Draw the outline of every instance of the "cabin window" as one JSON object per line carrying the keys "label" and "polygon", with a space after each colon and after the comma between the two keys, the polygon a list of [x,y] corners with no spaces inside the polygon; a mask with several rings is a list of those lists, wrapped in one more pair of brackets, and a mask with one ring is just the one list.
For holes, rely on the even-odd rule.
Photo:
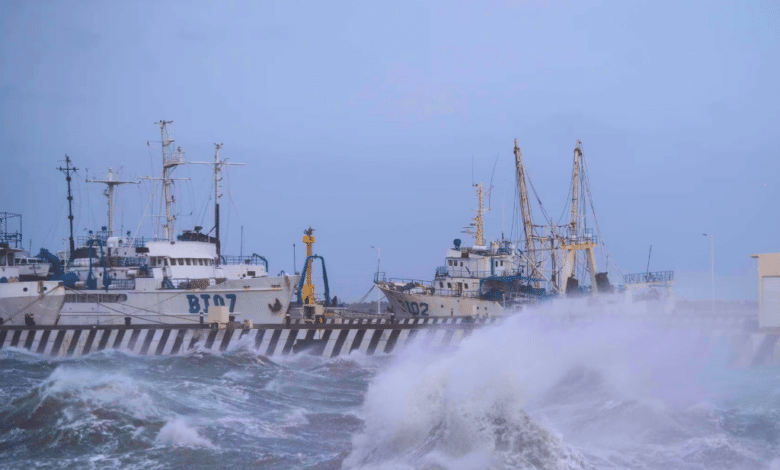
{"label": "cabin window", "polygon": [[468,283],[464,284],[464,288],[467,289],[468,289],[468,284],[466,284]]}
{"label": "cabin window", "polygon": [[181,266],[185,265],[185,262],[183,258],[179,258],[181,259],[178,259],[178,263],[180,267]]}
{"label": "cabin window", "polygon": [[450,290],[452,287],[450,282],[448,282],[447,285]]}
{"label": "cabin window", "polygon": [[205,260],[201,259],[196,260],[198,261],[198,265],[202,266],[204,265],[204,261]]}
{"label": "cabin window", "polygon": [[440,288],[443,288],[443,282],[440,282]]}
{"label": "cabin window", "polygon": [[25,259],[20,259],[18,264],[23,265],[23,264],[25,265],[27,264],[27,260]]}
{"label": "cabin window", "polygon": [[151,257],[150,260],[150,265],[153,267],[157,266],[156,265],[156,259],[155,257]]}
{"label": "cabin window", "polygon": [[187,266],[191,265],[191,260],[190,258],[186,258],[186,265],[189,265]]}
{"label": "cabin window", "polygon": [[165,266],[169,266],[169,260],[166,256],[166,258],[164,258],[164,264]]}
{"label": "cabin window", "polygon": [[6,257],[7,256],[3,255],[1,256],[0,257],[0,266],[5,266],[6,264]]}
{"label": "cabin window", "polygon": [[504,261],[501,261],[500,264],[503,268],[504,265]]}
{"label": "cabin window", "polygon": [[463,267],[463,263],[461,260],[460,265],[460,267]]}

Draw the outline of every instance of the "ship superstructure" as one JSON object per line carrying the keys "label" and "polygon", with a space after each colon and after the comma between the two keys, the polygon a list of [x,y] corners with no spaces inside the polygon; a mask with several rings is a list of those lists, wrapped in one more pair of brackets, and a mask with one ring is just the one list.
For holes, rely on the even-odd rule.
{"label": "ship superstructure", "polygon": [[159,121],[162,143],[162,175],[158,178],[147,178],[161,183],[165,211],[162,235],[146,238],[116,233],[113,226],[114,186],[127,183],[115,179],[112,170],[106,179],[92,182],[107,184],[108,210],[108,224],[100,230],[78,238],[79,245],[59,253],[59,258],[42,249],[41,255],[54,263],[66,286],[65,302],[56,320],[56,324],[90,324],[203,323],[207,318],[210,307],[223,306],[229,310],[231,321],[280,322],[289,305],[298,276],[268,276],[268,263],[261,255],[241,256],[224,256],[220,252],[219,225],[220,170],[228,164],[219,158],[220,144],[216,146],[213,168],[215,175],[215,237],[203,232],[201,227],[183,231],[176,237],[176,212],[174,208],[173,186],[180,178],[174,178],[175,167],[186,163],[183,152],[169,135],[170,121]]}

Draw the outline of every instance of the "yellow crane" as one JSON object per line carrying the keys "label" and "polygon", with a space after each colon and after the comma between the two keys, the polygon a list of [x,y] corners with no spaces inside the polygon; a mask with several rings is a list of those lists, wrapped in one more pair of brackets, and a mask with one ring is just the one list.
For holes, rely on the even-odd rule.
{"label": "yellow crane", "polygon": [[315,303],[315,286],[312,282],[312,261],[313,263],[312,254],[313,256],[312,247],[315,241],[315,238],[313,234],[314,229],[310,227],[304,231],[304,236],[302,241],[306,244],[306,260],[307,264],[306,269],[306,281],[302,288],[302,295],[304,304],[310,305]]}

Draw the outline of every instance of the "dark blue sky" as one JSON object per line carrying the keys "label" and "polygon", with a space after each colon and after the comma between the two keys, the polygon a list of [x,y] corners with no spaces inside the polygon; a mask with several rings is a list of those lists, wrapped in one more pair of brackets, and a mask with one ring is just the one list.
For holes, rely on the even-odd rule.
{"label": "dark blue sky", "polygon": [[[65,181],[55,168],[67,152],[81,170],[76,192],[78,232],[105,224],[103,189],[83,182],[84,176],[103,177],[108,166],[122,167],[122,178],[156,175],[159,161],[157,120],[173,120],[173,135],[190,160],[211,159],[215,142],[224,142],[223,157],[247,164],[226,176],[232,198],[222,198],[228,252],[239,252],[240,225],[244,225],[244,252],[265,254],[274,272],[292,269],[292,243],[300,247],[303,228],[316,227],[316,252],[325,256],[336,294],[356,299],[369,289],[377,258],[371,244],[382,247],[382,270],[395,277],[431,279],[453,237],[469,239],[460,233],[475,208],[471,176],[488,184],[497,157],[491,212],[487,216],[487,237],[500,237],[503,204],[510,227],[514,193],[513,138],[519,139],[534,186],[554,219],[565,206],[574,142],[583,140],[599,224],[613,258],[624,273],[644,271],[649,245],[653,245],[652,269],[676,269],[678,294],[699,298],[709,297],[709,242],[701,233],[714,233],[718,297],[732,299],[756,298],[755,270],[750,253],[777,251],[780,161],[775,140],[780,123],[780,7],[777,2],[535,2],[140,2],[4,2],[0,9],[0,95],[2,122],[0,129],[0,210],[23,213],[26,243],[58,250],[66,236]],[[193,180],[180,186],[179,229],[198,224],[210,227],[207,205],[211,183],[205,166],[179,169]],[[117,223],[134,232],[148,203],[150,185],[126,187],[119,191]]]}

